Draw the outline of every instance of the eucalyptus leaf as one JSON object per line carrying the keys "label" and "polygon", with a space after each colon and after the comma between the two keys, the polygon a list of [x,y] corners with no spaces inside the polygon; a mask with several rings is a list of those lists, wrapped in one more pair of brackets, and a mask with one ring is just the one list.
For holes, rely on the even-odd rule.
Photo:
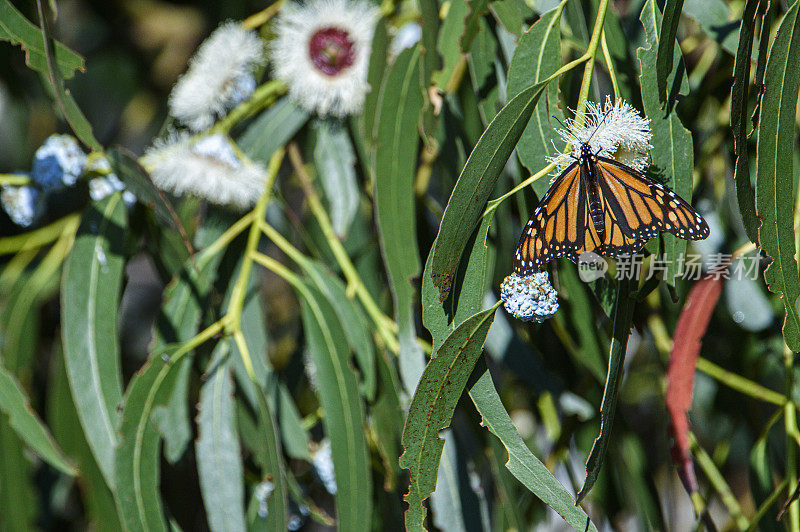
{"label": "eucalyptus leaf", "polygon": [[411,403],[403,432],[402,442],[405,450],[400,459],[401,467],[409,470],[409,492],[404,496],[409,505],[405,518],[405,525],[408,530],[424,530],[425,512],[423,501],[430,496],[436,485],[437,473],[445,442],[439,436],[439,431],[449,426],[452,415],[480,354],[497,307],[495,306],[476,314],[466,320],[451,333],[432,357],[420,380]]}
{"label": "eucalyptus leaf", "polygon": [[335,232],[340,239],[344,239],[358,210],[360,199],[359,189],[355,169],[356,158],[347,131],[343,124],[328,120],[314,122],[315,139],[314,152],[314,159],[320,181],[328,202],[331,221]]}
{"label": "eucalyptus leaf", "polygon": [[500,111],[484,132],[468,159],[454,188],[442,219],[433,252],[431,274],[434,284],[439,290],[440,301],[445,301],[450,292],[454,276],[462,254],[473,231],[478,224],[490,194],[533,113],[546,84],[541,82],[522,91]]}
{"label": "eucalyptus leaf", "polygon": [[196,453],[201,492],[210,528],[215,531],[242,531],[246,530],[244,508],[244,476],[239,441],[235,425],[234,412],[233,381],[228,361],[228,344],[220,341],[210,362],[209,374],[200,391],[197,420],[198,436],[196,443]]}
{"label": "eucalyptus leaf", "polygon": [[[674,109],[663,110],[659,98],[656,61],[658,53],[663,52],[659,47],[660,39],[659,35],[661,17],[654,0],[647,0],[639,18],[645,29],[647,48],[638,48],[637,53],[641,69],[640,78],[645,115],[650,118],[650,124],[653,135],[651,142],[653,147],[651,151],[652,166],[655,171],[664,174],[655,176],[686,201],[691,202],[692,190],[692,171],[694,164],[692,135],[682,124]],[[663,278],[668,283],[674,285],[680,273],[681,264],[686,248],[686,241],[670,234],[663,234],[664,251],[660,258],[667,265]],[[670,72],[673,72],[667,82],[672,94],[686,92],[688,84],[680,53],[675,53]]]}
{"label": "eucalyptus leaf", "polygon": [[64,266],[61,298],[62,338],[67,372],[74,401],[89,444],[107,483],[112,489],[115,485],[114,466],[116,447],[118,443],[117,429],[119,418],[117,408],[122,398],[122,379],[116,321],[125,264],[124,251],[127,214],[121,195],[117,193],[88,208],[84,214],[71,252]]}
{"label": "eucalyptus leaf", "polygon": [[354,373],[349,363],[349,352],[346,347],[345,333],[332,307],[318,290],[306,284],[302,290],[302,317],[319,400],[325,413],[323,420],[325,432],[331,443],[332,457],[336,480],[336,498],[337,520],[341,529],[355,531],[368,530],[371,522],[372,502],[370,498],[363,498],[362,493],[370,493],[371,483],[368,452],[364,432],[365,421],[364,406],[360,398]]}
{"label": "eucalyptus leaf", "polygon": [[[533,83],[541,82],[561,67],[560,47],[561,43],[560,25],[563,3],[554,9],[543,14],[521,37],[508,68],[507,99],[511,99]],[[558,105],[558,83],[551,83],[537,103],[531,118],[520,139],[517,148],[518,157],[531,174],[537,173],[548,164],[547,158],[553,154],[555,144],[560,138],[555,129],[551,115],[563,121],[563,114]],[[542,197],[549,186],[548,179],[539,179],[532,184],[538,196]]]}
{"label": "eucalyptus leaf", "polygon": [[798,19],[800,3],[795,2],[783,18],[769,53],[764,80],[767,89],[762,97],[761,112],[758,130],[756,196],[756,215],[760,218],[759,241],[761,247],[773,260],[763,274],[770,290],[781,296],[786,312],[783,328],[784,340],[793,352],[800,352],[800,309],[796,306],[800,295],[800,283],[796,259],[795,231],[793,226],[795,187],[794,183],[793,154],[796,108],[800,86],[800,23]]}

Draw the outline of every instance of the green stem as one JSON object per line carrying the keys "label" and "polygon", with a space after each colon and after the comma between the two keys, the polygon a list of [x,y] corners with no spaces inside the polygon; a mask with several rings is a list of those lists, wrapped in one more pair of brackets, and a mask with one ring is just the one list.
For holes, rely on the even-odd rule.
{"label": "green stem", "polygon": [[51,224],[36,230],[26,233],[10,237],[0,238],[0,255],[15,253],[26,250],[37,248],[54,241],[60,237],[63,233],[77,229],[80,222],[80,215],[76,213],[64,217]]}
{"label": "green stem", "polygon": [[242,21],[242,26],[246,29],[251,30],[256,29],[265,24],[279,11],[285,0],[278,0],[268,7],[248,17]]}
{"label": "green stem", "polygon": [[255,211],[250,211],[230,227],[211,244],[205,247],[198,255],[198,262],[202,263],[205,259],[215,255],[224,249],[241,233],[250,226],[254,219]]}
{"label": "green stem", "polygon": [[287,87],[284,82],[277,80],[271,80],[260,86],[256,89],[251,98],[234,108],[231,112],[212,127],[209,133],[222,133],[226,134],[237,124],[256,113],[269,106],[276,101],[278,97],[282,95],[287,91]]}
{"label": "green stem", "polygon": [[32,182],[28,175],[24,174],[6,174],[0,173],[0,186],[19,186],[31,184]]}
{"label": "green stem", "polygon": [[621,95],[616,73],[606,40],[605,31],[601,35],[601,46],[605,63],[611,79],[616,100],[620,99]]}
{"label": "green stem", "polygon": [[261,233],[260,226],[257,222],[264,218],[267,205],[271,196],[272,189],[284,154],[283,149],[278,149],[269,161],[267,180],[264,191],[253,210],[253,215],[245,253],[242,261],[242,265],[232,291],[226,314],[227,322],[225,326],[226,333],[233,334],[249,376],[255,381],[255,376],[247,345],[242,346],[244,339],[241,333],[241,316],[243,309],[247,285],[253,261],[252,254],[256,251]]}
{"label": "green stem", "polygon": [[331,250],[344,275],[348,285],[347,289],[348,293],[355,293],[363,305],[367,313],[375,323],[379,333],[390,350],[395,353],[399,353],[399,347],[395,335],[397,331],[397,324],[382,312],[363,283],[356,269],[335,232],[319,196],[313,186],[304,166],[299,149],[293,142],[288,145],[288,154],[296,175],[303,189],[313,215],[316,219]]}
{"label": "green stem", "polygon": [[764,387],[746,378],[726,370],[701,357],[698,360],[696,368],[700,371],[733,389],[753,398],[781,406],[787,405],[787,401],[784,395]]}
{"label": "green stem", "polygon": [[712,486],[720,496],[721,501],[726,507],[739,530],[745,530],[749,527],[749,523],[747,519],[743,514],[742,510],[731,489],[711,457],[700,447],[693,433],[690,430],[689,434],[691,449],[698,464],[704,472]]}
{"label": "green stem", "polygon": [[578,99],[578,103],[576,107],[575,122],[576,127],[582,126],[584,122],[584,115],[586,108],[586,102],[590,86],[593,73],[595,60],[597,55],[597,50],[600,43],[609,0],[601,0],[591,38],[585,55],[589,58],[584,69],[583,77]]}

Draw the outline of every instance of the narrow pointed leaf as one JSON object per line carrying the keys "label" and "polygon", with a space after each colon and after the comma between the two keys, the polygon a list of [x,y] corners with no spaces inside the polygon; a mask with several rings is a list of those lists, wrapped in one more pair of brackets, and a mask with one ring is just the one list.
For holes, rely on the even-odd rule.
{"label": "narrow pointed leaf", "polygon": [[668,77],[674,66],[673,57],[675,49],[675,41],[680,17],[683,7],[683,0],[666,0],[660,30],[658,33],[661,37],[658,42],[656,65],[656,72],[658,91],[658,96],[662,104],[666,102],[668,97]]}
{"label": "narrow pointed leaf", "polygon": [[[645,29],[647,48],[638,48],[637,53],[641,69],[640,80],[642,87],[642,96],[645,114],[649,118],[653,136],[651,143],[653,147],[651,151],[652,164],[662,181],[686,201],[691,202],[692,192],[693,149],[691,133],[684,128],[674,109],[663,110],[657,94],[656,61],[660,39],[659,35],[661,16],[654,0],[647,0],[641,14],[640,20]],[[666,282],[674,285],[675,279],[679,274],[680,259],[685,252],[687,242],[673,235],[663,234],[664,252],[661,256],[667,267],[663,277]],[[668,82],[672,92],[686,92],[688,82],[680,54],[676,52]]]}
{"label": "narrow pointed leaf", "polygon": [[[0,0],[0,40],[8,41],[12,44],[21,46],[25,53],[26,64],[32,69],[45,74],[48,68],[43,38],[40,29],[28,20],[13,6],[9,0]],[[57,41],[55,47],[55,59],[63,79],[70,79],[76,71],[84,71],[84,58]]]}
{"label": "narrow pointed leaf", "polygon": [[555,511],[578,532],[597,532],[597,529],[583,510],[576,503],[574,498],[535,455],[528,448],[515,427],[496,390],[490,373],[486,369],[470,389],[469,393],[472,400],[482,417],[482,425],[499,438],[508,453],[508,459],[505,466],[524,486]]}
{"label": "narrow pointed leaf", "polygon": [[700,353],[702,338],[705,334],[714,309],[722,292],[723,280],[720,276],[708,275],[692,286],[678,320],[675,330],[673,347],[667,372],[667,384],[665,403],[670,419],[669,430],[673,439],[672,452],[672,459],[678,469],[678,473],[685,488],[690,495],[699,489],[690,452],[688,411],[691,406],[695,370]]}
{"label": "narrow pointed leaf", "polygon": [[325,414],[323,418],[325,433],[330,440],[337,487],[336,499],[337,521],[341,530],[356,531],[368,530],[372,519],[371,498],[363,495],[371,492],[371,481],[369,460],[364,432],[365,420],[364,406],[359,393],[353,369],[349,363],[350,355],[343,329],[335,312],[324,296],[315,288],[305,285],[303,289],[302,316],[320,401]]}
{"label": "narrow pointed leaf", "polygon": [[795,254],[794,208],[793,151],[795,135],[795,116],[800,86],[800,22],[798,18],[800,3],[795,2],[784,17],[769,53],[764,80],[765,87],[758,130],[756,194],[756,213],[762,223],[759,229],[759,241],[762,248],[773,260],[763,274],[771,292],[781,295],[786,312],[783,328],[784,340],[793,352],[800,352],[800,309],[796,306],[800,295],[800,282]]}
{"label": "narrow pointed leaf", "polygon": [[409,492],[404,496],[409,505],[405,518],[405,525],[408,530],[423,531],[426,512],[422,502],[433,492],[436,485],[438,467],[445,442],[439,436],[439,431],[449,426],[454,410],[477,360],[480,355],[497,307],[495,306],[476,314],[466,320],[451,333],[432,357],[421,378],[411,403],[405,425],[402,440],[404,452],[400,459],[401,467],[409,470]]}
{"label": "narrow pointed leaf", "polygon": [[15,378],[4,368],[0,366],[0,409],[8,418],[4,423],[17,434],[22,442],[35,452],[38,456],[58,470],[68,475],[76,475],[76,470],[55,442],[49,430],[33,410],[25,393]]}
{"label": "narrow pointed leaf", "polygon": [[484,132],[467,161],[455,186],[442,219],[435,245],[431,273],[434,284],[439,290],[440,301],[444,301],[450,293],[454,276],[462,254],[474,229],[479,223],[486,204],[500,174],[517,144],[535,109],[537,103],[545,87],[545,83],[540,82],[522,91],[507,104],[497,115]]}
{"label": "narrow pointed leaf", "polygon": [[161,437],[152,418],[154,408],[168,404],[182,357],[192,356],[187,354],[170,358],[171,350],[151,358],[132,379],[126,391],[119,432],[120,441],[115,458],[115,484],[118,509],[125,529],[135,532],[167,531],[167,525],[159,491]]}
{"label": "narrow pointed leaf", "polygon": [[198,436],[196,443],[197,468],[199,476],[201,492],[210,529],[216,531],[242,531],[246,530],[244,508],[244,484],[242,460],[238,436],[235,426],[233,389],[233,381],[227,359],[229,345],[225,342],[220,342],[211,361],[211,373],[203,384],[200,391],[197,416]]}
{"label": "narrow pointed leaf", "polygon": [[360,201],[360,193],[355,168],[355,155],[346,129],[343,125],[329,121],[316,121],[314,130],[315,132],[314,159],[320,181],[329,205],[329,210],[333,227],[337,235],[342,239],[346,237],[354,217],[357,213]]}
{"label": "narrow pointed leaf", "polygon": [[[560,27],[562,6],[547,12],[521,36],[508,69],[507,99],[511,99],[533,83],[542,81],[562,67],[560,51],[561,39]],[[558,84],[554,83],[549,85],[537,104],[531,118],[520,139],[517,147],[519,159],[532,175],[548,164],[547,157],[553,154],[555,142],[559,140],[551,119],[551,114],[563,119],[563,114],[558,105]],[[534,183],[534,188],[539,198],[543,196],[549,185],[548,179],[540,179]]]}
{"label": "narrow pointed leaf", "polygon": [[413,306],[415,291],[411,281],[420,273],[420,264],[416,230],[415,195],[413,187],[419,146],[418,124],[423,102],[423,96],[420,84],[420,47],[416,46],[402,52],[396,59],[385,79],[378,108],[377,121],[377,144],[375,152],[375,197],[376,215],[384,261],[389,277],[394,301],[395,317],[398,327],[401,367],[415,365],[424,356],[416,340]]}
{"label": "narrow pointed leaf", "polygon": [[120,194],[114,194],[103,201],[92,205],[85,212],[74,245],[64,267],[61,297],[62,337],[65,361],[71,389],[81,423],[93,453],[108,485],[114,487],[114,459],[117,442],[118,406],[122,397],[122,382],[116,321],[125,263],[123,253],[127,220],[126,208]]}
{"label": "narrow pointed leaf", "polygon": [[733,75],[733,83],[731,91],[731,102],[730,123],[734,140],[734,150],[736,157],[734,176],[738,206],[744,227],[748,237],[753,242],[758,242],[758,221],[755,211],[755,193],[751,183],[748,145],[748,116],[750,71],[755,25],[759,17],[758,8],[762,0],[747,0],[742,17]]}
{"label": "narrow pointed leaf", "polygon": [[577,495],[577,501],[581,502],[593,486],[602,467],[610,439],[618,398],[619,386],[635,304],[635,299],[630,297],[633,280],[621,279],[617,288],[617,295],[614,312],[613,333],[610,349],[608,371],[601,406],[600,433],[593,443],[586,465],[586,478],[583,486]]}

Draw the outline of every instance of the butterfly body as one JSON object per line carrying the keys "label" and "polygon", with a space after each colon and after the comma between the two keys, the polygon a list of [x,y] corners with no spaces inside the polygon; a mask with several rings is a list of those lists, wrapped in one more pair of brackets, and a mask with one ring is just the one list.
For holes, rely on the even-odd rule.
{"label": "butterfly body", "polygon": [[636,170],[593,151],[589,143],[583,143],[575,160],[557,177],[535,210],[520,239],[515,256],[514,265],[515,274],[523,276],[539,271],[547,261],[563,256],[577,263],[582,252],[592,252],[610,257],[629,255],[640,251],[647,241],[662,232],[668,232],[685,239],[699,240],[708,237],[709,229],[705,221],[688,203],[668,188]]}

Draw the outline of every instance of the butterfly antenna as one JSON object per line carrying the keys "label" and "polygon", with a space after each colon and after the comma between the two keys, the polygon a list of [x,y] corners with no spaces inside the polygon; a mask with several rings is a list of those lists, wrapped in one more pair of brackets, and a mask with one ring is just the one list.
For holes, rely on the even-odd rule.
{"label": "butterfly antenna", "polygon": [[596,133],[599,129],[601,125],[603,125],[606,119],[609,115],[613,108],[614,107],[609,107],[603,114],[601,121],[599,122],[592,133],[589,138],[586,142],[588,144],[592,139]]}
{"label": "butterfly antenna", "polygon": [[560,119],[555,115],[552,115],[552,118],[556,120],[564,129],[567,133],[571,140],[575,140],[575,136],[571,129],[565,122]]}

